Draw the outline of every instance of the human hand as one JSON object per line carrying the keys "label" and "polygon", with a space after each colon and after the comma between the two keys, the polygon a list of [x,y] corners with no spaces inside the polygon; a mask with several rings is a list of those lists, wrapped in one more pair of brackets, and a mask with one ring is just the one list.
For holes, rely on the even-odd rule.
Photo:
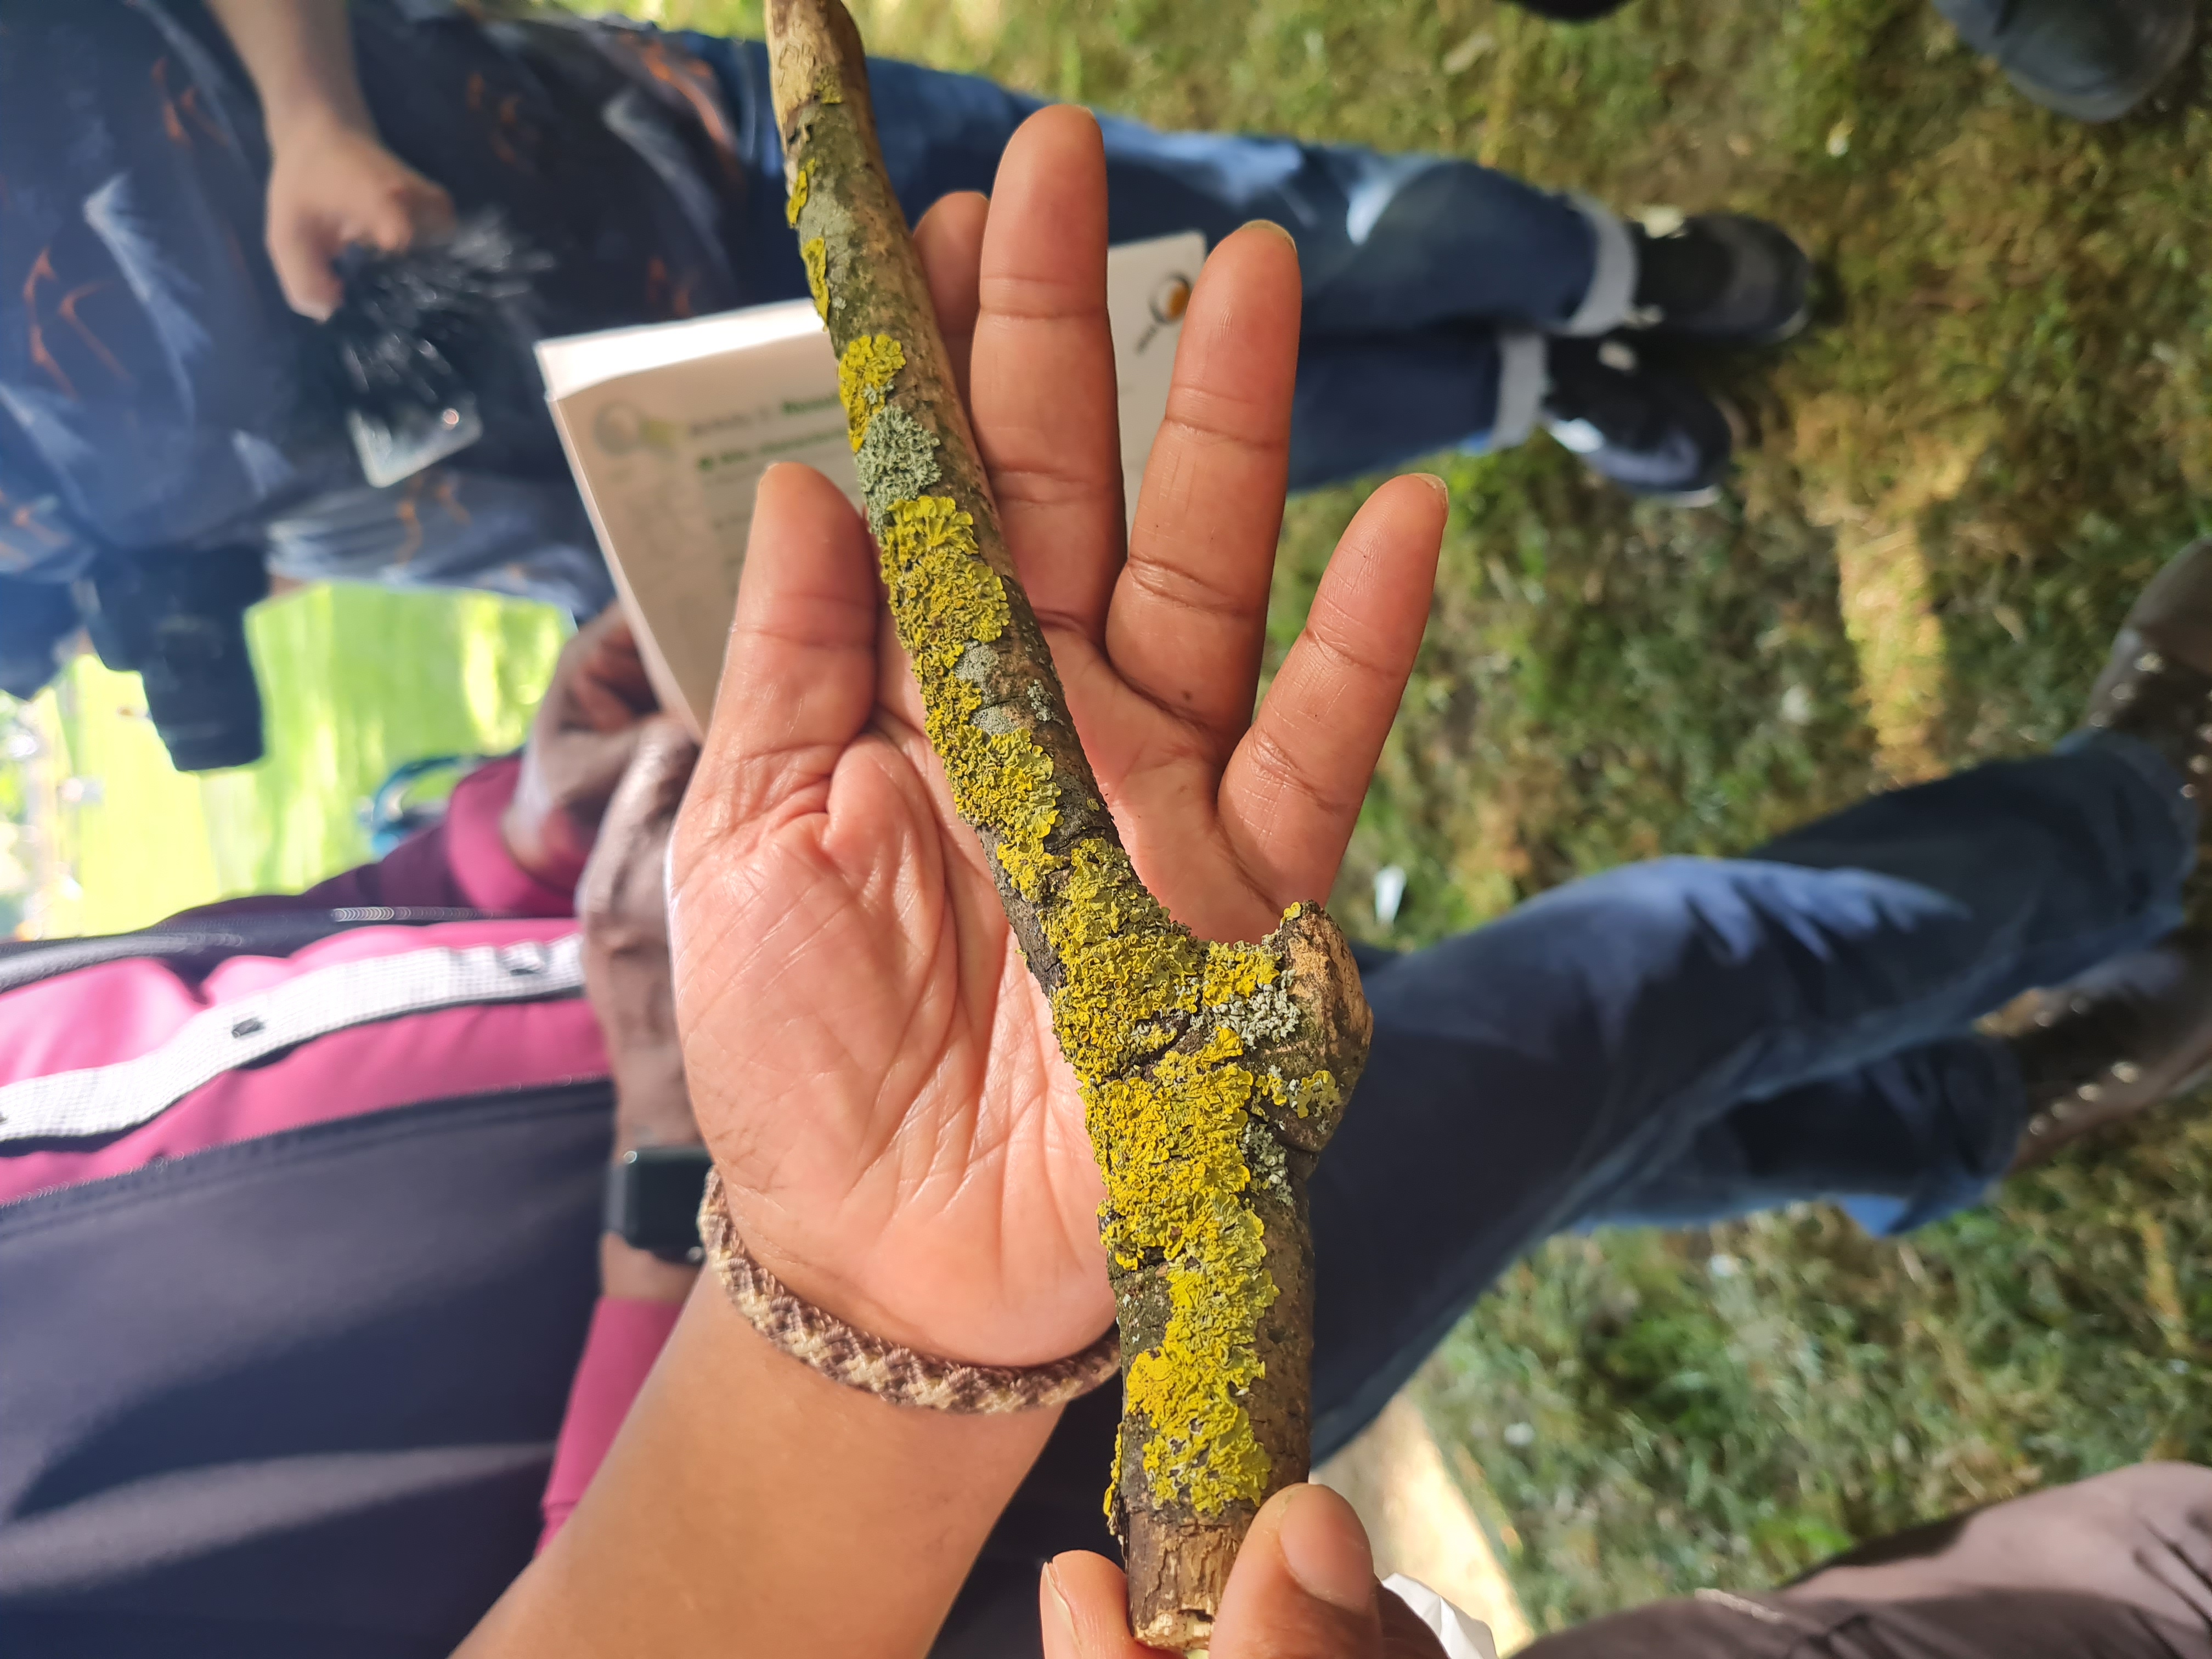
{"label": "human hand", "polygon": [[[1375,1578],[1371,1551],[1357,1515],[1345,1498],[1326,1487],[1302,1484],[1282,1489],[1263,1506],[1239,1550],[1209,1641],[1212,1659],[1443,1659],[1440,1639],[1395,1595],[1383,1591]],[[1044,1570],[1039,1591],[1046,1659],[1153,1659],[1159,1650],[1139,1644],[1130,1632],[1125,1577],[1121,1569],[1095,1553],[1074,1553],[1058,1557]]]}
{"label": "human hand", "polygon": [[366,126],[330,116],[271,129],[272,167],[267,198],[266,245],[283,292],[291,308],[319,321],[329,319],[343,298],[343,285],[332,270],[333,260],[348,246],[369,245],[386,252],[402,252],[419,236],[448,233],[456,222],[453,204],[447,191],[401,162]]}
{"label": "human hand", "polygon": [[507,850],[520,867],[549,886],[566,891],[584,871],[604,812],[640,744],[644,722],[659,707],[627,620],[617,607],[611,607],[577,632],[566,644],[533,720],[514,793],[501,822]]}
{"label": "human hand", "polygon": [[[958,1361],[1016,1365],[1059,1359],[1096,1340],[1114,1313],[1095,1217],[1101,1194],[1079,1095],[974,835],[957,817],[878,589],[873,547],[852,507],[818,474],[787,465],[763,477],[722,688],[671,859],[678,1008],[696,1109],[746,1246],[799,1296],[883,1338]],[[1105,172],[1095,120],[1065,106],[1034,116],[1009,144],[991,202],[957,198],[933,210],[917,235],[954,362],[968,362],[970,412],[1014,560],[1051,646],[1075,722],[1140,877],[1175,915],[1206,939],[1259,939],[1290,902],[1328,893],[1425,625],[1445,503],[1437,480],[1399,480],[1377,489],[1340,544],[1303,632],[1255,717],[1253,706],[1285,482],[1301,290],[1293,245],[1274,227],[1247,228],[1216,249],[1189,301],[1170,396],[1125,556],[1112,348],[1104,307]]]}
{"label": "human hand", "polygon": [[[678,720],[657,715],[641,726],[632,759],[608,805],[597,842],[579,884],[577,898],[586,994],[603,1033],[615,1092],[614,1156],[647,1146],[698,1144],[700,1138],[690,1103],[675,1023],[668,939],[665,879],[666,850],[677,811],[697,756],[697,744]],[[636,1300],[680,1301],[688,1294],[697,1269],[658,1258],[610,1233],[601,1237],[601,1289],[607,1295]]]}
{"label": "human hand", "polygon": [[700,1139],[690,1105],[675,1021],[665,884],[666,852],[677,812],[697,757],[697,745],[678,720],[657,715],[641,725],[632,759],[610,804],[576,894],[586,993],[603,1032],[617,1091],[615,1152],[650,1146],[696,1144]]}

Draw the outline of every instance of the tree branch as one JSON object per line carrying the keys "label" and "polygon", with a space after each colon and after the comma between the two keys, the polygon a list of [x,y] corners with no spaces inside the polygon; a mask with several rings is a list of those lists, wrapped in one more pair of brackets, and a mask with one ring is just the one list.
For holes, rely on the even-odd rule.
{"label": "tree branch", "polygon": [[1109,1510],[1127,1554],[1133,1626],[1143,1642],[1180,1650],[1204,1646],[1239,1542],[1265,1498],[1307,1474],[1313,1280],[1304,1183],[1364,1063],[1371,1022],[1343,935],[1318,905],[1296,905],[1259,945],[1202,943],[1171,919],[1137,878],[1080,745],[1044,638],[1015,574],[907,228],[881,161],[858,32],[839,0],[769,0],[767,26],[776,113],[786,150],[790,218],[839,362],[841,388],[898,636],[910,657],[957,811],[982,842],[1012,928],[1051,1005],[1058,1041],[1080,1082],[1108,1198],[1101,1213],[1123,1345],[1126,1404]]}

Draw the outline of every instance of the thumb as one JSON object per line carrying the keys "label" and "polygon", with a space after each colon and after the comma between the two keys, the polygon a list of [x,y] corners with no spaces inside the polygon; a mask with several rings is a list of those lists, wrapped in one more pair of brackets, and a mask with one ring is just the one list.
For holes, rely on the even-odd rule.
{"label": "thumb", "polygon": [[1099,1555],[1078,1552],[1061,1554],[1046,1565],[1040,1583],[1040,1612],[1045,1659],[1158,1659],[1157,1652],[1137,1643],[1130,1632],[1126,1603],[1127,1584],[1121,1570]]}
{"label": "thumb", "polygon": [[1382,1659],[1382,1634],[1371,1550],[1356,1514],[1345,1498],[1327,1487],[1303,1484],[1282,1490],[1263,1507],[1242,1547],[1223,1597],[1210,1645],[1213,1659]]}
{"label": "thumb", "polygon": [[326,226],[309,215],[293,213],[272,213],[267,232],[267,247],[283,295],[293,310],[316,321],[327,321],[343,298],[343,287],[331,266],[336,252]]}

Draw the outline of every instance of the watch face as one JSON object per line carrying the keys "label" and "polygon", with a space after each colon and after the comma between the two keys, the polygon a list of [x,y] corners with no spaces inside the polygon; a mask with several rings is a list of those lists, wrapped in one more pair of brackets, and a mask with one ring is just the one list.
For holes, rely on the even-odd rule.
{"label": "watch face", "polygon": [[605,1228],[633,1246],[673,1262],[698,1262],[702,1254],[696,1218],[712,1157],[701,1146],[664,1146],[637,1149],[625,1153],[609,1169]]}

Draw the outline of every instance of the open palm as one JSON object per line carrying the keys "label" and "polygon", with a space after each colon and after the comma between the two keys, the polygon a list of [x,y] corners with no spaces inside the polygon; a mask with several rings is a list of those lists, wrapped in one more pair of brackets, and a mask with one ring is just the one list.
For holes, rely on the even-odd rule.
{"label": "open palm", "polygon": [[[959,820],[923,733],[921,699],[882,603],[866,526],[825,479],[785,466],[763,479],[723,686],[671,856],[677,1000],[693,1102],[747,1246],[799,1294],[883,1338],[975,1364],[1028,1364],[1061,1358],[1095,1340],[1114,1312],[1094,1214],[1101,1195],[1079,1099],[974,836]],[[1436,480],[1398,480],[1374,495],[1337,548],[1304,632],[1255,716],[1253,708],[1286,465],[1300,286],[1292,245],[1273,227],[1247,228],[1216,249],[1188,308],[1169,405],[1124,551],[1112,350],[1104,305],[1105,171],[1096,123],[1068,108],[1040,112],[1009,145],[993,201],[951,198],[925,219],[918,236],[953,361],[969,366],[969,408],[1017,568],[1050,642],[1075,722],[1140,878],[1202,939],[1259,939],[1290,902],[1327,895],[1425,623],[1445,503]]]}

